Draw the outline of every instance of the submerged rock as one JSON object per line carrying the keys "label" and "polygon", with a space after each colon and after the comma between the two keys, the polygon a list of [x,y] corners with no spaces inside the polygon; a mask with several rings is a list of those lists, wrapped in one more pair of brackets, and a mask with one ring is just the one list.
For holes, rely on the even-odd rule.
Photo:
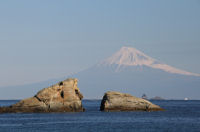
{"label": "submerged rock", "polygon": [[158,111],[163,110],[162,108],[157,105],[153,104],[150,102],[144,99],[135,97],[129,94],[119,93],[121,92],[117,92],[111,91],[113,92],[108,91],[110,92],[105,93],[101,102],[100,110],[103,111]]}
{"label": "submerged rock", "polygon": [[45,88],[40,91],[33,97],[26,99],[22,100],[15,104],[8,107],[0,107],[0,113],[7,113],[26,112],[77,112],[84,111],[84,109],[82,106],[82,101],[83,96],[80,92],[79,87],[78,89],[77,84],[78,80],[69,78],[69,79],[63,81],[47,88]]}

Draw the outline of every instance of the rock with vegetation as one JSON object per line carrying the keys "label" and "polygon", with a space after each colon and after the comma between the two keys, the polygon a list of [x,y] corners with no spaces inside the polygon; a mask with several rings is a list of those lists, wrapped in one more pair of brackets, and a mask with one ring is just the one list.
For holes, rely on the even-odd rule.
{"label": "rock with vegetation", "polygon": [[80,92],[79,87],[78,89],[77,84],[78,80],[76,79],[68,78],[70,79],[65,80],[47,88],[45,88],[40,91],[33,97],[26,99],[22,100],[15,104],[7,107],[0,107],[0,113],[8,113],[29,112],[27,113],[34,112],[79,112],[84,111],[84,108],[82,106],[82,101],[83,96]]}
{"label": "rock with vegetation", "polygon": [[110,92],[105,93],[101,102],[100,110],[103,111],[159,111],[163,110],[162,108],[157,105],[153,104],[150,102],[144,99],[135,97],[129,94],[126,94],[118,92],[108,91]]}

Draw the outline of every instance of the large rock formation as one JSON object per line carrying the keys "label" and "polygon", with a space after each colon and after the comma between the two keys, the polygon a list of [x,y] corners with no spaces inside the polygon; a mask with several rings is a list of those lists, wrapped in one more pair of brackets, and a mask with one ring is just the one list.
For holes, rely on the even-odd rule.
{"label": "large rock formation", "polygon": [[79,90],[77,86],[77,79],[71,79],[71,78],[56,84],[50,87],[46,88],[45,88],[40,91],[33,97],[26,99],[22,100],[19,102],[15,104],[8,107],[1,107],[0,109],[0,113],[22,112],[77,112],[84,111],[84,108],[82,107],[82,103],[81,101],[83,97]]}
{"label": "large rock formation", "polygon": [[156,105],[144,99],[135,97],[130,95],[131,94],[126,94],[118,92],[107,92],[103,97],[101,104],[100,110],[103,111],[158,111],[163,110],[163,109]]}

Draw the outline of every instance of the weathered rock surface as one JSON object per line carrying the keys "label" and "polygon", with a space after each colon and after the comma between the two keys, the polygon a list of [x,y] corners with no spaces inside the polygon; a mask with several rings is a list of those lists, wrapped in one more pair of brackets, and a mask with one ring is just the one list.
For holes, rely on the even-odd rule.
{"label": "weathered rock surface", "polygon": [[65,80],[50,87],[46,88],[45,88],[40,91],[33,97],[26,99],[22,100],[19,102],[15,104],[8,107],[0,107],[0,113],[10,113],[15,112],[13,113],[20,112],[77,112],[84,111],[84,108],[82,107],[82,103],[81,101],[83,97],[77,85],[78,80],[76,79],[70,79],[72,78]]}
{"label": "weathered rock surface", "polygon": [[110,92],[105,93],[101,102],[100,110],[103,111],[157,111],[164,110],[157,105],[153,104],[150,102],[144,99],[135,97],[129,94],[126,94],[118,92],[113,92],[108,91]]}

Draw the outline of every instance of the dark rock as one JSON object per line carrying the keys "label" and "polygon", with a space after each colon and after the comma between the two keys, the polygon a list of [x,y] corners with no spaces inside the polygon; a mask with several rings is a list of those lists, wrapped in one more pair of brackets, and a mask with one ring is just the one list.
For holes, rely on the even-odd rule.
{"label": "dark rock", "polygon": [[157,96],[154,97],[149,100],[166,100],[164,98]]}

